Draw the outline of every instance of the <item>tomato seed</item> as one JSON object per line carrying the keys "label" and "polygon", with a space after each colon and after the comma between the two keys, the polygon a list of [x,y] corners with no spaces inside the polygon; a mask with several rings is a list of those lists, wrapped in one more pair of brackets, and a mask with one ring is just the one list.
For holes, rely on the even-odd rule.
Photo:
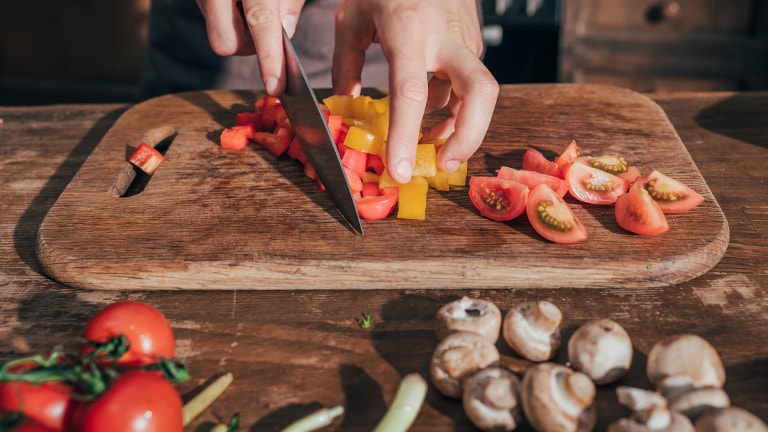
{"label": "tomato seed", "polygon": [[554,216],[549,213],[549,209],[553,206],[553,202],[549,201],[543,201],[538,204],[537,209],[537,215],[540,220],[548,226],[558,231],[562,232],[566,232],[570,231],[573,227],[571,223],[558,218]]}

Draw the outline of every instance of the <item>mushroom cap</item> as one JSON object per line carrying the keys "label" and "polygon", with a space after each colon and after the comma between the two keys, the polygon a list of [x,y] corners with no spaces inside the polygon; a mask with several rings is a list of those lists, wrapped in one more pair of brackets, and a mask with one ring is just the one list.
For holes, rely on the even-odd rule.
{"label": "mushroom cap", "polygon": [[596,319],[588,322],[579,327],[571,337],[568,343],[568,357],[572,368],[586,374],[598,385],[614,382],[624,376],[630,368],[633,355],[633,348],[631,340],[625,329],[616,322],[610,319]]}
{"label": "mushroom cap", "polygon": [[696,431],[699,432],[768,432],[768,426],[760,418],[746,410],[740,407],[731,407],[712,410],[705,413],[700,416],[695,423]]}
{"label": "mushroom cap", "polygon": [[643,423],[643,422],[633,418],[622,418],[610,424],[607,430],[609,432],[694,432],[695,430],[693,425],[687,417],[679,413],[675,412],[666,411],[669,419],[664,426]]}
{"label": "mushroom cap", "polygon": [[596,394],[596,389],[592,380],[584,374],[558,364],[547,362],[535,365],[527,370],[522,381],[521,395],[525,416],[534,429],[540,432],[548,432],[591,431],[594,427],[596,419],[594,401]]}
{"label": "mushroom cap", "polygon": [[726,408],[730,406],[730,399],[726,391],[720,388],[709,387],[705,388],[694,389],[688,392],[679,395],[669,401],[669,408],[679,412],[691,419],[695,420],[704,412],[717,408]]}
{"label": "mushroom cap", "polygon": [[459,331],[448,335],[443,340],[439,342],[433,353],[430,366],[430,376],[433,383],[438,390],[447,397],[462,398],[462,381],[476,371],[499,363],[500,355],[496,346],[478,334],[473,332]]}
{"label": "mushroom cap", "polygon": [[522,408],[520,398],[520,380],[509,370],[499,367],[489,367],[476,372],[465,380],[462,401],[464,410],[467,416],[476,427],[484,431],[512,431],[518,427],[522,419]]}
{"label": "mushroom cap", "polygon": [[502,317],[500,309],[492,302],[486,300],[464,297],[442,306],[435,315],[435,332],[439,341],[449,334],[458,331],[470,331],[480,334],[490,342],[495,344],[500,334]]}
{"label": "mushroom cap", "polygon": [[554,357],[561,342],[560,326],[562,322],[562,313],[558,307],[549,301],[539,301],[537,302],[523,302],[510,309],[505,316],[502,325],[502,332],[504,339],[511,348],[522,357],[535,362],[548,361]]}
{"label": "mushroom cap", "polygon": [[691,334],[680,334],[667,337],[656,343],[648,354],[646,371],[649,379],[657,388],[662,381],[671,376],[686,375],[691,378],[691,385],[696,388],[707,387],[714,387],[721,388],[725,381],[725,371],[720,356],[711,344],[699,336]]}

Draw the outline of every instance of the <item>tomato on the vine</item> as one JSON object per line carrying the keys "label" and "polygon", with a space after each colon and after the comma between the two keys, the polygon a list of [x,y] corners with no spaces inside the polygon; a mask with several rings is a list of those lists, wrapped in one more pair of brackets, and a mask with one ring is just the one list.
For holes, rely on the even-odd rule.
{"label": "tomato on the vine", "polygon": [[[170,359],[174,357],[175,349],[175,340],[171,326],[163,314],[155,308],[145,303],[134,301],[120,301],[112,304],[102,309],[92,316],[85,326],[81,336],[87,340],[99,342],[104,342],[111,338],[123,335],[127,338],[130,348],[124,355],[117,360],[118,365],[129,367],[134,366],[140,366],[156,362],[161,359]],[[82,351],[87,352],[93,348],[85,344]]]}
{"label": "tomato on the vine", "polygon": [[75,403],[68,420],[68,425],[71,430],[82,432],[183,432],[182,401],[174,385],[162,376],[150,371],[135,370],[122,373],[110,387],[95,400]]}
{"label": "tomato on the vine", "polygon": [[70,388],[66,385],[57,381],[39,384],[34,384],[23,381],[7,381],[0,383],[0,413],[5,414],[20,412],[29,420],[27,429],[13,429],[17,430],[37,430],[32,428],[36,424],[46,428],[45,430],[63,431],[65,414],[70,404]]}

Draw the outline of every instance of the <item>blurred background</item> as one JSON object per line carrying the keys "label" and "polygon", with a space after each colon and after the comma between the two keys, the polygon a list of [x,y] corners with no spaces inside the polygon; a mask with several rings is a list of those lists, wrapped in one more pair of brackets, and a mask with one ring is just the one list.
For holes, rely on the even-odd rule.
{"label": "blurred background", "polygon": [[[768,90],[768,0],[483,0],[484,36],[487,46],[485,61],[500,83],[576,82],[608,83],[646,92],[730,90]],[[136,102],[151,0],[5,0],[0,18],[0,106],[79,102]]]}

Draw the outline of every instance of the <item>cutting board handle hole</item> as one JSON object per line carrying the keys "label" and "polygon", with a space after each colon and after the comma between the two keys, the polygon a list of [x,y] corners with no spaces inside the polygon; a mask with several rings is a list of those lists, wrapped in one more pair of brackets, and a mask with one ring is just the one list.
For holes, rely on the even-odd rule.
{"label": "cutting board handle hole", "polygon": [[[108,190],[108,194],[114,197],[121,198],[125,198],[135,196],[143,192],[151,180],[152,176],[143,171],[126,160],[138,148],[130,145],[126,147],[126,159],[118,173],[115,180]],[[142,141],[153,147],[161,154],[165,156],[176,135],[176,129],[164,126],[162,127],[153,129],[144,134]]]}

